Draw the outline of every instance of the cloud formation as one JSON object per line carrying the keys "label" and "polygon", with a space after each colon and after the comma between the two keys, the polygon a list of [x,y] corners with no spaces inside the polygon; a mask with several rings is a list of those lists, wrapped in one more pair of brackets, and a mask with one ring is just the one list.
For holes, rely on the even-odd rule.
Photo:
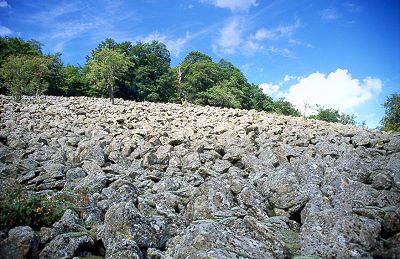
{"label": "cloud formation", "polygon": [[252,38],[258,41],[271,40],[277,40],[281,38],[290,38],[297,29],[301,26],[300,22],[297,18],[293,24],[285,25],[280,25],[275,28],[270,29],[266,28],[262,28],[258,30]]}
{"label": "cloud formation", "polygon": [[336,10],[337,9],[328,8],[323,10],[320,13],[322,19],[327,21],[331,21],[339,19],[339,16]]}
{"label": "cloud formation", "polygon": [[10,5],[6,2],[8,1],[0,1],[0,8],[4,8],[9,6]]}
{"label": "cloud formation", "polygon": [[243,11],[247,11],[250,7],[255,6],[257,6],[257,0],[201,0],[200,2],[211,4],[217,7],[230,9],[232,11],[238,11],[236,10]]}
{"label": "cloud formation", "polygon": [[236,17],[232,19],[220,30],[220,34],[219,37],[216,41],[216,45],[214,45],[214,49],[219,51],[225,54],[232,54],[236,52],[236,48],[239,47],[242,42],[243,24],[243,20],[238,17]]}
{"label": "cloud formation", "polygon": [[[259,52],[269,55],[276,55],[294,59],[295,55],[289,47],[293,45],[303,45],[309,47],[309,45],[295,40],[292,37],[296,30],[302,26],[300,22],[297,18],[293,24],[282,25],[272,28],[261,28],[253,32],[249,32],[248,27],[248,22],[243,16],[235,16],[228,21],[219,31],[219,37],[214,41],[213,50],[226,55],[239,53],[246,54],[252,54]],[[275,46],[278,41],[279,47]]]}
{"label": "cloud formation", "polygon": [[166,35],[156,32],[143,37],[137,39],[139,40],[148,43],[148,42],[157,41],[163,42],[165,44],[172,55],[177,56],[180,54],[184,47],[187,43],[192,37],[188,32],[184,37],[176,38],[176,39],[169,37]]}
{"label": "cloud formation", "polygon": [[379,78],[367,77],[361,80],[352,77],[352,76],[346,69],[337,69],[337,70],[326,75],[322,73],[316,72],[309,75],[309,76],[297,79],[297,83],[293,84],[285,94],[286,100],[292,103],[301,111],[305,111],[306,115],[313,113],[313,109],[306,111],[304,109],[308,106],[315,107],[317,104],[327,108],[331,108],[346,112],[370,100],[381,92],[383,84]]}
{"label": "cloud formation", "polygon": [[279,93],[280,87],[278,84],[267,83],[263,83],[258,86],[260,87],[264,94],[265,94],[269,96],[274,96]]}
{"label": "cloud formation", "polygon": [[11,34],[12,32],[10,29],[4,26],[0,25],[0,36],[6,36]]}

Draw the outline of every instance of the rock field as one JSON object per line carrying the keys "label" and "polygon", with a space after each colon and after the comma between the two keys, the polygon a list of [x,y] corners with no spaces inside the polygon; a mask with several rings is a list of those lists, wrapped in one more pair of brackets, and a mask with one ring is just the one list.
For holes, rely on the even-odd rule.
{"label": "rock field", "polygon": [[400,253],[400,135],[300,118],[286,117],[263,112],[172,104],[141,103],[117,99],[114,106],[106,99],[79,97],[24,97],[23,103],[15,103],[11,97],[0,96],[0,194],[4,186],[17,182],[31,192],[56,198],[66,195],[81,197],[82,208],[67,210],[61,220],[50,226],[34,232],[28,225],[0,231],[0,258],[142,258],[390,258],[396,258]]}

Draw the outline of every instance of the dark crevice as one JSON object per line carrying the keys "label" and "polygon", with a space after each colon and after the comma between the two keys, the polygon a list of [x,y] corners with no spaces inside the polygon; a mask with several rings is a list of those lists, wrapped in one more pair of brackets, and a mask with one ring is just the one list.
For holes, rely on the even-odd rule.
{"label": "dark crevice", "polygon": [[236,216],[238,219],[244,219],[247,215],[244,214],[240,214]]}
{"label": "dark crevice", "polygon": [[369,143],[365,145],[363,145],[367,148],[371,148],[373,146],[371,145],[373,144]]}
{"label": "dark crevice", "polygon": [[27,151],[27,152],[23,154],[22,159],[27,159],[29,155],[33,154],[35,151],[36,150],[29,150],[31,151]]}
{"label": "dark crevice", "polygon": [[273,167],[275,168],[279,167],[280,164],[279,161],[277,161],[273,163]]}
{"label": "dark crevice", "polygon": [[97,240],[92,247],[91,250],[92,255],[97,256],[105,256],[105,252],[106,250],[104,245],[102,241],[102,239],[98,240]]}
{"label": "dark crevice", "polygon": [[287,161],[290,163],[291,162],[291,158],[296,156],[289,155],[287,156],[286,157]]}
{"label": "dark crevice", "polygon": [[380,234],[383,239],[388,239],[394,236],[398,233],[400,232],[395,232],[387,231],[383,229],[382,230]]}
{"label": "dark crevice", "polygon": [[174,209],[175,213],[179,214],[181,210],[180,211],[179,204],[176,204],[174,207]]}
{"label": "dark crevice", "polygon": [[301,225],[302,225],[301,217],[301,213],[305,206],[304,204],[303,206],[302,206],[291,215],[290,215],[289,219],[295,221]]}
{"label": "dark crevice", "polygon": [[0,142],[5,145],[7,145],[7,137],[3,136],[0,135]]}
{"label": "dark crevice", "polygon": [[166,235],[162,237],[159,241],[156,248],[161,251],[166,251],[166,249],[167,241],[173,237],[170,235]]}
{"label": "dark crevice", "polygon": [[147,255],[147,253],[148,247],[144,246],[140,247],[139,246],[140,251],[141,251],[144,258],[148,258]]}
{"label": "dark crevice", "polygon": [[137,198],[134,203],[134,205],[138,210],[139,206],[139,202]]}

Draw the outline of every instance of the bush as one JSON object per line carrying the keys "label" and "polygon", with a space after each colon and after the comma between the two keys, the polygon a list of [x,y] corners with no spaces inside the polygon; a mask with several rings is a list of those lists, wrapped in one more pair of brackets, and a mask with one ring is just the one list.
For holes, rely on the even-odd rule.
{"label": "bush", "polygon": [[33,230],[38,230],[42,227],[51,225],[61,219],[66,209],[74,208],[73,204],[67,201],[63,201],[45,196],[32,194],[25,191],[21,185],[15,186],[8,186],[3,189],[3,198],[0,202],[0,229],[10,229],[17,226],[30,226]]}

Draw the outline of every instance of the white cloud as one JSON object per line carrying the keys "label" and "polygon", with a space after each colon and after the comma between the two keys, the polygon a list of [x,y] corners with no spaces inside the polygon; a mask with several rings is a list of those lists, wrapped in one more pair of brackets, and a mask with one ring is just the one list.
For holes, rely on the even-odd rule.
{"label": "white cloud", "polygon": [[263,83],[259,85],[259,88],[261,88],[264,94],[269,95],[267,96],[272,96],[278,94],[280,89],[280,86],[276,84],[268,83]]}
{"label": "white cloud", "polygon": [[243,22],[240,18],[236,17],[237,18],[234,18],[223,27],[220,31],[220,35],[216,42],[217,45],[213,47],[225,54],[232,54],[236,52],[236,48],[239,47],[242,42]]}
{"label": "white cloud", "polygon": [[295,55],[288,47],[278,47],[271,45],[267,47],[264,41],[269,40],[290,39],[294,32],[301,26],[299,20],[296,20],[293,24],[285,25],[281,25],[271,29],[262,28],[258,30],[253,34],[248,34],[246,30],[246,20],[242,17],[236,16],[229,21],[220,31],[219,37],[213,46],[213,51],[225,54],[233,54],[238,52],[246,54],[253,54],[257,52],[262,52],[269,55],[276,55],[294,59]]}
{"label": "white cloud", "polygon": [[[287,100],[295,105],[299,110],[304,111],[308,107],[315,107],[317,104],[327,108],[333,108],[345,112],[357,106],[370,100],[375,96],[379,94],[382,89],[382,84],[381,80],[377,78],[367,77],[362,80],[352,78],[351,74],[346,69],[338,69],[334,72],[332,72],[327,75],[317,72],[313,73],[306,77],[299,79],[297,83],[291,86],[285,96]],[[313,113],[313,110],[305,111],[306,115]]]}
{"label": "white cloud", "polygon": [[295,58],[295,55],[290,49],[286,48],[279,48],[272,46],[270,46],[267,50],[269,54],[282,56],[288,58]]}
{"label": "white cloud", "polygon": [[335,9],[327,8],[329,9],[325,9],[320,12],[320,14],[322,18],[323,19],[329,21],[336,20],[340,18],[336,10]]}
{"label": "white cloud", "polygon": [[227,8],[231,10],[232,11],[240,10],[241,11],[247,11],[250,7],[255,6],[257,6],[257,0],[200,0],[200,2],[211,4],[217,7],[223,8]]}
{"label": "white cloud", "polygon": [[285,83],[292,80],[299,80],[302,78],[298,77],[289,75],[285,75],[284,80]]}
{"label": "white cloud", "polygon": [[[301,23],[299,19],[296,19],[293,24],[282,25],[272,28],[262,28],[258,29],[255,33],[248,36],[241,47],[243,49],[247,52],[251,53],[258,52],[263,52],[269,55],[276,55],[285,57],[294,59],[295,55],[290,48],[290,46],[295,45],[299,45],[308,47],[312,47],[312,45],[305,43],[299,41],[292,38],[295,31],[301,27]],[[272,45],[267,43],[273,41],[279,43],[279,47]]]}
{"label": "white cloud", "polygon": [[9,6],[10,5],[6,2],[8,1],[0,1],[0,8],[4,8]]}
{"label": "white cloud", "polygon": [[275,28],[271,29],[263,28],[258,30],[256,33],[253,37],[254,39],[259,41],[268,40],[277,40],[281,38],[290,38],[297,29],[301,26],[300,22],[297,18],[296,20],[293,24],[285,25],[280,25]]}
{"label": "white cloud", "polygon": [[12,32],[10,29],[4,26],[0,25],[0,36],[3,36],[10,35]]}
{"label": "white cloud", "polygon": [[165,44],[172,55],[177,56],[180,54],[184,47],[187,43],[192,37],[189,33],[186,33],[185,37],[176,38],[176,39],[171,38],[166,35],[156,32],[142,38],[139,38],[139,40],[147,43],[148,42],[154,41],[154,40],[162,42]]}

